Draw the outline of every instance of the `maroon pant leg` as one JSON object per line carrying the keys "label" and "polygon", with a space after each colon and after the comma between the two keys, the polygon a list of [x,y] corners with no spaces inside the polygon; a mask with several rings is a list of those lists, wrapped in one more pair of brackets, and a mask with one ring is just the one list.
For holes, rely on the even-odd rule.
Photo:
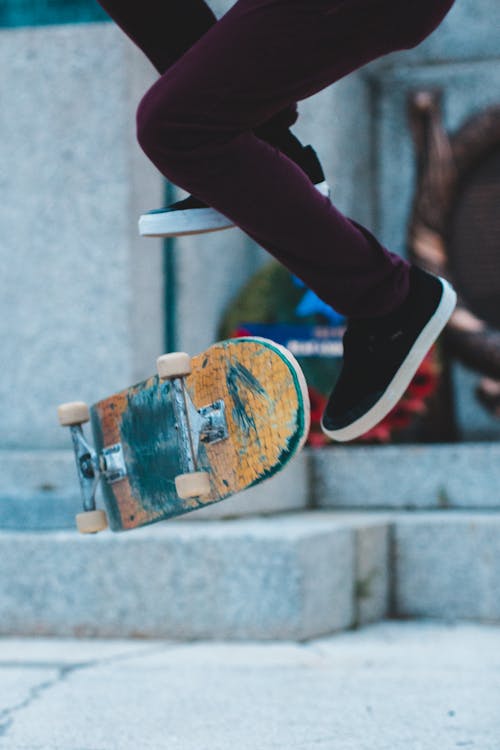
{"label": "maroon pant leg", "polygon": [[345,217],[317,192],[301,169],[279,151],[257,137],[252,131],[295,101],[306,98],[364,64],[391,51],[414,47],[437,26],[453,4],[451,0],[238,0],[228,13],[192,46],[149,90],[138,110],[138,137],[144,150],[164,175],[230,218],[297,275],[325,301],[347,316],[379,316],[394,309],[407,295],[409,265],[403,259],[387,250],[366,230]]}

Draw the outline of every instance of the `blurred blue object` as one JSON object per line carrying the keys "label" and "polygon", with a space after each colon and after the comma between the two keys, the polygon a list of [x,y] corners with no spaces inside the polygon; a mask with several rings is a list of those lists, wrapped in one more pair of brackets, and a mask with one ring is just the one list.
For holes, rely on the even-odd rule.
{"label": "blurred blue object", "polygon": [[[327,318],[328,322],[334,326],[342,325],[345,321],[345,317],[336,311],[322,300],[311,290],[307,289],[295,311],[299,317],[305,317],[313,315],[321,315]],[[306,288],[305,284],[298,278],[294,276],[293,279],[297,287]]]}

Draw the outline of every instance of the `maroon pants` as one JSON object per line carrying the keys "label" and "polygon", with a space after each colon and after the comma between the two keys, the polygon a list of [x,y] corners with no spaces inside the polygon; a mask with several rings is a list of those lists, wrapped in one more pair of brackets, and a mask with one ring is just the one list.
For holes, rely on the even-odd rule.
{"label": "maroon pants", "polygon": [[372,60],[390,52],[414,47],[437,27],[455,0],[238,0],[218,22],[202,0],[103,0],[101,4],[147,55],[162,75],[141,101],[137,114],[138,138],[142,148],[164,176],[231,219],[301,279],[325,301],[346,316],[361,317],[382,315],[399,306],[407,294],[409,263],[382,246],[368,230],[343,215],[317,191],[303,171],[279,149],[280,137],[297,118],[296,104]]}

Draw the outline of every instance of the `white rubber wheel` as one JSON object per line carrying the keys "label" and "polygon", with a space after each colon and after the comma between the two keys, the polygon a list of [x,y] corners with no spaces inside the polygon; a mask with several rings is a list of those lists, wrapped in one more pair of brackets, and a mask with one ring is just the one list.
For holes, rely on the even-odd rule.
{"label": "white rubber wheel", "polygon": [[83,534],[93,534],[105,530],[108,526],[106,513],[102,510],[95,510],[81,513],[76,516],[76,523],[78,531]]}
{"label": "white rubber wheel", "polygon": [[210,495],[211,486],[210,485],[210,475],[206,472],[194,472],[180,475],[175,478],[175,485],[178,496],[182,499],[188,499]]}
{"label": "white rubber wheel", "polygon": [[191,362],[191,358],[188,353],[180,352],[175,352],[160,356],[157,360],[157,370],[158,374],[161,379],[173,379],[188,376],[192,372]]}
{"label": "white rubber wheel", "polygon": [[89,421],[90,417],[89,409],[86,403],[82,402],[71,402],[69,403],[61,404],[58,408],[58,417],[59,421],[62,426],[70,426],[83,424]]}

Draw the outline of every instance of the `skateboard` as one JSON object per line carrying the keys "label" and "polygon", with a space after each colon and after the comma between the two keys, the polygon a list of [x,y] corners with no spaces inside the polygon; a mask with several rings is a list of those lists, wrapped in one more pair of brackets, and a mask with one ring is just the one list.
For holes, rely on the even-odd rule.
{"label": "skateboard", "polygon": [[[102,400],[90,407],[81,402],[64,403],[58,408],[59,424],[70,427],[83,503],[83,512],[76,516],[77,527],[81,533],[95,533],[109,526],[114,531],[124,531],[174,517],[220,501],[271,477],[286,465],[305,443],[309,429],[310,411],[306,382],[297,361],[284,347],[259,337],[243,337],[218,343],[191,359],[188,354],[179,352],[163,355],[157,361],[157,374],[147,380]],[[89,421],[91,425],[94,446],[87,441],[82,425]],[[105,510],[96,507],[96,492],[101,486]]]}

